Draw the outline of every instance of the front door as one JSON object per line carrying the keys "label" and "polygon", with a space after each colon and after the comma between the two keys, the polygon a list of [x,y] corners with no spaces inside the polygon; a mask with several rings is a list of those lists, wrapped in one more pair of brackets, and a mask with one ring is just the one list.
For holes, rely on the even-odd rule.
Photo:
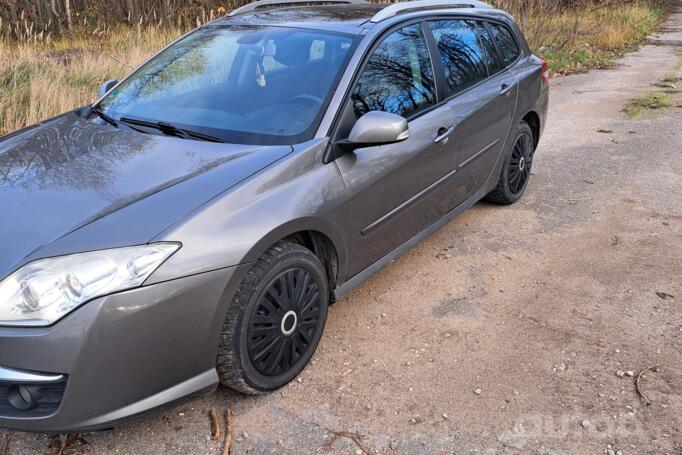
{"label": "front door", "polygon": [[421,25],[417,23],[400,28],[389,34],[373,51],[363,67],[342,115],[348,118],[346,130],[340,132],[341,137],[345,137],[357,118],[370,111],[385,111],[400,115],[408,119],[411,137],[400,143],[358,149],[337,159],[335,163],[343,177],[349,196],[350,230],[349,234],[353,260],[348,271],[353,275],[370,265],[442,217],[454,204],[451,185],[456,156],[450,136],[452,119],[450,110],[444,106],[436,108],[437,100],[434,72]]}

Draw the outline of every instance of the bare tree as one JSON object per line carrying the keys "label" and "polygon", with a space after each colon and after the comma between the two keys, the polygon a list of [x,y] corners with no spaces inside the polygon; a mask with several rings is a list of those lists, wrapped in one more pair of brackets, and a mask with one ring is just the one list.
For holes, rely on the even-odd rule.
{"label": "bare tree", "polygon": [[71,30],[73,29],[72,17],[70,0],[64,0],[65,2],[65,12],[67,21],[68,29]]}
{"label": "bare tree", "polygon": [[[118,23],[150,25],[171,25],[190,28],[201,22],[214,18],[246,3],[251,0],[60,0],[0,0],[0,23],[10,25],[3,28],[2,33],[8,35],[13,34],[15,38],[20,38],[20,30],[31,30],[35,33],[45,32],[58,33],[65,28],[71,30],[86,24],[92,28],[112,25]],[[526,21],[528,17],[547,17],[563,8],[572,7],[586,2],[593,5],[614,4],[621,4],[630,0],[488,0],[493,4],[512,12],[523,26],[531,29],[526,31],[531,38],[542,30],[542,21]],[[369,0],[377,2],[387,2],[387,0]]]}

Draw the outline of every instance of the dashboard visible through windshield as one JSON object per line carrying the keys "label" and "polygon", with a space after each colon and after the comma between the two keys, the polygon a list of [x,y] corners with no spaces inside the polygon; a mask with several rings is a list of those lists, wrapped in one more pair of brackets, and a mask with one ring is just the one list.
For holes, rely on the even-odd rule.
{"label": "dashboard visible through windshield", "polygon": [[189,35],[165,50],[141,67],[100,102],[96,109],[115,121],[136,119],[139,125],[155,123],[170,124],[230,143],[274,145],[299,143],[312,138],[340,75],[355,45],[353,36],[325,31],[269,26],[207,26]]}

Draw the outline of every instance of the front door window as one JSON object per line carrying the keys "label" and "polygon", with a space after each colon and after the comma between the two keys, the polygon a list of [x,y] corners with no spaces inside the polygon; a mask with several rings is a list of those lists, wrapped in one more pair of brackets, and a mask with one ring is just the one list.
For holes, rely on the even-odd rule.
{"label": "front door window", "polygon": [[376,48],[366,64],[352,94],[353,107],[357,117],[374,110],[394,113],[408,118],[436,104],[436,94],[433,69],[430,60],[426,43],[418,23],[401,28],[392,33]]}

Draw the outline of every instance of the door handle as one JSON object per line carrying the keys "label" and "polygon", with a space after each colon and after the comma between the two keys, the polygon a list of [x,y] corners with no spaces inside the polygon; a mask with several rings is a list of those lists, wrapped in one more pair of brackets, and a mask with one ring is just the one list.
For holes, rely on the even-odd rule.
{"label": "door handle", "polygon": [[454,130],[454,126],[450,126],[452,127],[446,128],[443,127],[438,130],[437,135],[434,139],[434,143],[440,143],[444,144],[448,141],[447,140]]}
{"label": "door handle", "polygon": [[508,96],[509,96],[513,87],[513,85],[504,83],[506,84],[502,84],[501,89],[499,93],[499,95],[507,97]]}

